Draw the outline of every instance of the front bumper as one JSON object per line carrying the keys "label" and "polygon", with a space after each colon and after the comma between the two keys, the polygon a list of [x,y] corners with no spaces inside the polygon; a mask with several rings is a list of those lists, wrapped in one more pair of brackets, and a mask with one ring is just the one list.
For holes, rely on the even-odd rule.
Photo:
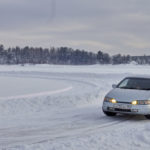
{"label": "front bumper", "polygon": [[[102,110],[103,109],[105,111],[120,113],[131,114],[147,115],[150,115],[150,105],[140,105],[124,104],[120,103],[114,104],[109,102],[103,102]],[[117,107],[116,108],[117,104],[119,105],[122,104],[120,105],[124,106],[128,105],[130,107],[122,108]]]}

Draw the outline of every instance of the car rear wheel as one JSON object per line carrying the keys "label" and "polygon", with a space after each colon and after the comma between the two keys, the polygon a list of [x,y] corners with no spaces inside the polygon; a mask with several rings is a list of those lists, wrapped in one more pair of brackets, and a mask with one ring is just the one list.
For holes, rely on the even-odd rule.
{"label": "car rear wheel", "polygon": [[150,119],[150,115],[146,115],[144,116],[148,119]]}
{"label": "car rear wheel", "polygon": [[117,113],[105,111],[103,109],[104,114],[108,116],[115,116]]}

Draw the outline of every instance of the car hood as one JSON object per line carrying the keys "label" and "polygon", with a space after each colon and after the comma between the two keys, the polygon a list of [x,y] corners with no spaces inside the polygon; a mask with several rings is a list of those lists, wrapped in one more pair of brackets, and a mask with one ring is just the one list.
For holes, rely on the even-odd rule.
{"label": "car hood", "polygon": [[126,102],[130,102],[134,100],[148,100],[150,97],[150,91],[144,90],[140,90],[128,89],[124,89],[116,88],[112,90],[105,96],[110,97],[116,99],[118,101]]}

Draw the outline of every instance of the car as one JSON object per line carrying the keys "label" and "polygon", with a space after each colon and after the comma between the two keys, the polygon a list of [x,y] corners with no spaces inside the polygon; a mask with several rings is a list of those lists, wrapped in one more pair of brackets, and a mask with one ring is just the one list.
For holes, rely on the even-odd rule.
{"label": "car", "polygon": [[150,76],[130,76],[125,78],[117,85],[114,84],[112,85],[113,89],[109,92],[106,95],[103,102],[102,109],[105,115],[110,116],[114,116],[118,113],[128,114],[137,115],[143,115],[148,119],[150,119]]}

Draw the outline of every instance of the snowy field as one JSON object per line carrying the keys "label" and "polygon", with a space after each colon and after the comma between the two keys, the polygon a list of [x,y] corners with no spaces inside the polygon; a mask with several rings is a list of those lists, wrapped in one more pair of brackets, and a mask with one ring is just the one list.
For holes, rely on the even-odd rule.
{"label": "snowy field", "polygon": [[110,65],[77,66],[43,65],[26,65],[24,66],[0,66],[0,144],[0,149],[3,150],[110,150],[128,150],[126,149],[135,150],[142,150],[140,149],[148,150],[150,147],[149,136],[150,138],[150,120],[146,120],[144,116],[137,116],[119,115],[115,117],[108,117],[104,115],[101,109],[103,99],[106,93],[111,89],[111,85],[119,82],[122,78],[132,74],[150,74],[150,66],[126,65],[118,65],[114,66]]}

